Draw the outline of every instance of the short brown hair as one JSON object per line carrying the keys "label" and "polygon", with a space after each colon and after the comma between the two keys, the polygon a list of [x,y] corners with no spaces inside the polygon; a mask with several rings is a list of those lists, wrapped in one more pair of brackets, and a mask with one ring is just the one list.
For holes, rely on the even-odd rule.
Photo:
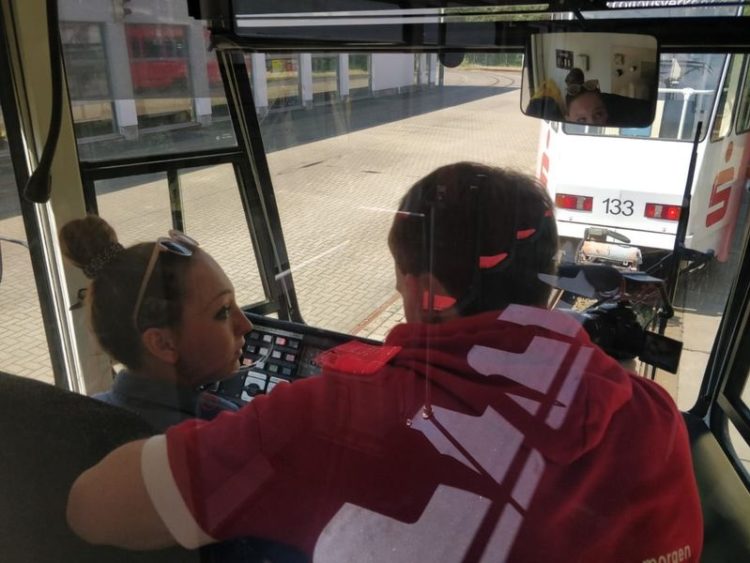
{"label": "short brown hair", "polygon": [[[539,273],[555,272],[558,241],[552,202],[543,187],[531,177],[517,172],[470,162],[461,162],[438,168],[414,184],[403,198],[389,234],[389,246],[400,273],[417,275],[428,272],[429,244],[434,248],[432,273],[459,303],[464,302],[458,313],[466,314],[503,308],[511,303],[545,305],[551,288],[537,278]],[[505,252],[508,256],[494,267],[479,269],[479,257],[501,256]]]}

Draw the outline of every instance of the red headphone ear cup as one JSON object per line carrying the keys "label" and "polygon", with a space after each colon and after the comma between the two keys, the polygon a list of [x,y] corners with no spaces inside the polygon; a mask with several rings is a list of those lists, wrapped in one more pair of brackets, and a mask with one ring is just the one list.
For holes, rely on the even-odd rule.
{"label": "red headphone ear cup", "polygon": [[433,310],[438,312],[448,309],[456,304],[456,299],[449,296],[434,294],[433,297],[433,306],[430,308],[429,297],[429,291],[425,290],[423,293],[422,302],[422,309],[425,311]]}
{"label": "red headphone ear cup", "polygon": [[508,257],[508,252],[503,252],[493,256],[479,256],[479,269],[490,269],[496,266]]}

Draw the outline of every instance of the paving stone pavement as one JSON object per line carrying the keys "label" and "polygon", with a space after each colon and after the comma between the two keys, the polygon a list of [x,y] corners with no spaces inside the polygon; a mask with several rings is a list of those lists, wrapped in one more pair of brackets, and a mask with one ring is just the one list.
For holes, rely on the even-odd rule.
{"label": "paving stone pavement", "polygon": [[[413,182],[438,166],[466,159],[534,173],[540,122],[518,112],[517,74],[462,71],[446,72],[446,85],[466,84],[498,89],[468,102],[272,152],[267,155],[299,302],[307,324],[382,340],[393,325],[404,320],[386,240],[397,202]],[[186,231],[219,261],[235,284],[238,302],[246,304],[262,300],[263,293],[232,167],[221,165],[185,172],[180,176]],[[0,286],[0,369],[52,383],[52,373],[27,249],[16,245],[3,244],[4,277]],[[114,226],[123,244],[156,239],[172,227],[166,178],[147,177],[132,187],[114,190],[104,189],[98,199],[100,213]],[[679,381],[679,388],[691,390],[679,394],[676,378],[662,377],[660,381],[687,409],[695,396],[699,372],[688,381]],[[26,238],[20,216],[0,219],[0,236]],[[690,363],[706,362],[712,336],[704,344],[690,346],[690,351],[698,350],[700,362],[690,356]],[[357,111],[356,102],[332,111],[332,118],[347,124],[347,111]],[[679,338],[691,331],[680,331]]]}
{"label": "paving stone pavement", "polygon": [[[437,166],[461,160],[473,160],[533,172],[539,123],[519,113],[518,75],[463,71],[446,72],[446,85],[497,87],[497,95],[486,95],[470,102],[270,153],[269,162],[301,310],[307,323],[347,333],[356,329],[360,335],[381,338],[402,316],[396,294],[392,262],[385,240],[398,200],[413,182]],[[222,165],[182,173],[181,182],[186,231],[220,262],[234,282],[240,304],[261,300],[263,293],[231,165]],[[52,383],[53,379],[28,250],[20,246],[3,244],[4,277],[0,286],[0,369]],[[171,228],[166,178],[154,180],[152,176],[130,188],[102,191],[98,199],[100,214],[114,226],[123,244],[152,240]],[[20,215],[0,219],[0,236],[26,239]],[[340,120],[345,123],[344,111],[357,111],[355,102],[349,107],[342,105]]]}

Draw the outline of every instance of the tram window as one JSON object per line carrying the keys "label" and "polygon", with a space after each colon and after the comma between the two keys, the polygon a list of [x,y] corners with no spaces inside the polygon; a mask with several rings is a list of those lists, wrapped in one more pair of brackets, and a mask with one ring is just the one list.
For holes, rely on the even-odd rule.
{"label": "tram window", "polygon": [[369,54],[353,53],[346,55],[347,59],[349,87],[349,96],[353,98],[370,95],[370,87],[371,73],[370,69],[371,63],[371,58]]}
{"label": "tram window", "polygon": [[[475,160],[534,173],[540,122],[518,113],[518,83],[521,74],[505,61],[492,61],[469,54],[457,69],[431,67],[433,54],[424,60],[430,81],[415,87],[412,72],[417,64],[413,55],[369,54],[373,70],[387,63],[392,70],[386,79],[374,71],[371,76],[371,94],[350,103],[336,102],[303,113],[280,109],[263,116],[261,127],[301,312],[309,324],[352,334],[381,338],[403,313],[392,282],[391,259],[384,242],[399,198],[417,177],[440,165],[459,160]],[[668,389],[683,410],[693,407],[740,255],[733,241],[727,261],[681,277],[676,298],[677,316],[670,330],[673,337],[686,343],[680,376],[658,371],[656,380]],[[722,55],[688,56],[671,75],[679,89],[719,82],[713,71],[721,69],[726,57]],[[663,117],[661,133],[672,127],[669,138],[685,138],[688,133],[677,134],[678,125]],[[744,215],[739,215],[736,233],[744,232]],[[316,229],[321,215],[327,217],[324,230]]]}
{"label": "tram window", "polygon": [[139,175],[107,180],[100,180],[95,182],[98,211],[103,218],[114,227],[122,244],[127,246],[142,241],[154,240],[172,228],[169,188],[166,173]]}
{"label": "tram window", "polygon": [[73,116],[77,135],[84,138],[110,134],[114,131],[114,117],[101,24],[91,23],[64,22],[60,26],[61,40],[66,56],[66,69],[68,77],[69,92],[72,102]]}
{"label": "tram window", "polygon": [[81,99],[85,97],[91,99],[108,98],[110,93],[106,69],[106,60],[103,43],[101,25],[92,23],[63,22],[60,27],[61,39],[68,55],[66,71],[70,81],[69,89],[71,97]]}
{"label": "tram window", "polygon": [[313,80],[313,102],[317,103],[335,100],[339,95],[339,66],[340,56],[337,54],[313,54],[311,61]]}
{"label": "tram window", "polygon": [[37,295],[29,250],[25,246],[27,241],[13,166],[9,151],[3,117],[0,112],[0,312],[0,370],[52,384],[54,379],[39,301]]}
{"label": "tram window", "polygon": [[[425,55],[419,64],[424,70],[424,83],[414,86],[415,59],[422,55],[367,53],[371,70],[371,94],[351,103],[338,100],[303,113],[279,108],[262,117],[261,128],[301,313],[309,325],[381,339],[392,325],[402,319],[401,302],[394,286],[393,262],[385,241],[400,197],[420,177],[440,165],[466,160],[511,167],[533,175],[540,122],[518,112],[520,68],[464,66],[439,72],[436,54]],[[326,217],[322,230],[320,218]],[[388,68],[388,73],[376,72]]]}
{"label": "tram window", "polygon": [[[740,421],[746,427],[750,420],[750,379],[748,371],[744,373],[741,368],[732,376],[731,376],[724,391],[725,398],[734,412],[734,416],[740,417]],[[727,416],[729,443],[745,472],[745,480],[750,482],[750,442],[741,433],[731,416]],[[740,342],[738,353],[745,356],[746,346],[742,345],[747,338],[743,338]],[[739,362],[738,365],[747,365]],[[737,382],[732,379],[739,379]]]}
{"label": "tram window", "polygon": [[[264,106],[270,109],[292,107],[301,105],[299,58],[298,54],[268,54],[265,58],[267,86],[267,100]],[[264,107],[263,101],[255,99],[256,106]]]}
{"label": "tram window", "polygon": [[185,232],[200,242],[202,248],[212,255],[223,268],[234,285],[236,301],[243,306],[262,301],[265,297],[259,274],[259,269],[248,231],[234,169],[231,163],[208,167],[182,170],[179,174],[179,181]]}
{"label": "tram window", "polygon": [[718,332],[732,285],[741,263],[741,243],[747,228],[750,217],[740,214],[737,219],[737,225],[731,240],[729,255],[724,263],[713,262],[702,271],[685,274],[679,277],[676,293],[672,303],[675,308],[675,316],[668,325],[667,334],[684,343],[678,374],[674,375],[658,370],[655,379],[671,392],[681,410],[687,411],[693,407],[699,395],[701,383],[707,367],[713,342]]}
{"label": "tram window", "polygon": [[750,130],[750,57],[745,56],[746,61],[744,83],[741,92],[741,99],[737,122],[737,134]]}
{"label": "tram window", "polygon": [[[381,341],[395,324],[405,320],[401,297],[395,287],[393,258],[386,242],[401,198],[416,181],[439,166],[467,160],[513,169],[532,175],[543,155],[539,155],[540,127],[547,127],[543,122],[522,115],[519,110],[520,67],[484,53],[466,57],[464,63],[454,68],[442,68],[435,53],[371,53],[341,54],[317,53],[254,53],[245,57],[254,99],[242,101],[256,104],[258,121],[263,139],[260,149],[249,151],[252,162],[238,160],[249,156],[245,150],[210,155],[206,159],[193,155],[182,155],[172,159],[150,159],[143,163],[123,163],[119,166],[82,166],[83,181],[88,188],[93,181],[99,213],[112,224],[124,244],[155,239],[176,225],[195,239],[221,264],[236,288],[237,301],[243,305],[257,302],[267,297],[261,281],[255,251],[259,248],[278,259],[282,241],[289,259],[289,271],[270,272],[270,279],[292,275],[300,313],[310,327],[309,335],[318,327]],[[83,76],[77,78],[71,74],[71,97],[82,113],[92,110],[91,99],[109,105],[111,128],[95,132],[76,117],[76,135],[81,147],[79,153],[84,161],[113,160],[120,158],[150,156],[237,145],[222,95],[215,55],[208,51],[203,26],[191,24],[181,12],[172,20],[155,13],[153,22],[144,21],[140,8],[131,20],[121,15],[120,20],[88,28],[82,27],[80,33],[99,45],[88,53],[99,62],[104,61],[104,76],[107,88],[101,96],[90,98]],[[448,464],[461,469],[461,478],[471,487],[475,482],[513,498],[502,515],[496,506],[490,506],[487,519],[482,516],[486,507],[474,490],[445,496],[445,488],[426,489],[418,513],[428,516],[406,524],[388,515],[388,525],[408,541],[427,530],[438,508],[458,506],[465,496],[473,503],[466,510],[469,534],[477,523],[477,543],[470,546],[452,540],[453,530],[447,529],[443,537],[459,558],[463,549],[467,560],[478,553],[489,558],[501,550],[512,559],[513,542],[506,541],[509,521],[514,535],[536,513],[532,497],[549,464],[548,453],[532,449],[524,430],[515,427],[516,419],[525,420],[531,415],[547,435],[560,431],[582,372],[586,370],[593,351],[588,345],[583,346],[583,355],[569,345],[578,325],[565,326],[567,338],[546,339],[542,356],[532,357],[532,342],[524,356],[521,339],[506,350],[467,348],[469,354],[514,358],[511,364],[519,388],[523,387],[522,374],[536,364],[558,362],[563,369],[550,388],[566,401],[546,401],[541,409],[536,408],[541,392],[509,403],[512,421],[490,416],[491,435],[479,431],[473,445],[500,435],[509,443],[500,442],[511,455],[502,455],[500,464],[494,464],[493,456],[474,456],[472,451],[452,457],[444,456]],[[634,133],[607,129],[597,130],[598,135],[637,135],[658,139],[689,141],[700,120],[711,113],[718,87],[716,71],[726,59],[723,55],[679,56],[671,57],[667,77],[671,82],[665,85],[657,120],[653,126]],[[679,290],[684,300],[674,301],[679,313],[674,322],[684,332],[678,336],[686,345],[681,374],[673,378],[672,396],[680,396],[688,386],[693,400],[680,399],[682,408],[692,407],[702,373],[686,375],[689,369],[698,365],[693,354],[697,340],[709,350],[714,334],[705,327],[718,325],[724,306],[724,295],[707,305],[708,298],[700,286],[690,287],[688,281],[702,278],[687,276]],[[509,229],[511,246],[493,250],[494,256],[464,254],[480,270],[494,260],[496,265],[509,258],[502,266],[524,263],[516,242],[540,232],[550,233],[553,218],[546,208],[539,215],[539,223],[516,225]],[[296,354],[303,341],[302,337],[256,332],[258,342],[268,337],[278,347],[253,360],[253,369],[287,368],[317,356]],[[442,380],[431,383],[429,365],[418,356],[414,363],[427,366],[424,409],[404,424],[399,419],[399,426],[427,448],[435,445],[437,459],[443,451],[439,440],[432,440],[429,397],[430,389],[442,387]],[[252,168],[258,188],[257,196],[270,219],[268,224],[248,224],[234,166]],[[687,486],[676,491],[693,493],[690,459],[684,447],[684,455],[670,476],[685,479]],[[350,446],[370,458],[380,444],[365,433],[354,433]],[[436,413],[455,425],[457,435],[464,431],[465,413],[442,408],[446,402],[436,401]],[[298,384],[293,382],[285,391],[281,380],[278,389],[266,398],[258,398],[244,413],[257,413]],[[110,180],[92,180],[124,170],[150,170],[170,166],[170,171]],[[620,512],[611,510],[610,497],[605,497],[600,506],[587,515],[594,526],[605,517]],[[684,550],[681,543],[671,548],[655,550],[643,557],[682,559]],[[645,166],[642,159],[620,155],[621,168],[649,168],[656,178],[656,167]],[[747,465],[750,461],[750,449],[744,439],[732,436],[738,456]],[[265,312],[277,306],[277,316],[284,317],[286,304],[293,316],[296,303],[269,299]],[[351,552],[333,543],[331,551],[341,559],[356,559],[359,546],[355,543]],[[271,391],[271,375],[266,379],[257,379],[265,388],[244,378],[238,387]],[[116,252],[110,244],[103,254],[86,263],[100,269]],[[700,508],[695,497],[693,505],[694,531],[690,533],[700,543]],[[255,345],[242,345],[242,331],[237,331],[238,342],[231,349],[233,370],[241,347],[249,352]],[[346,526],[363,515],[358,506],[351,517],[346,510],[333,524]],[[515,323],[534,322],[534,310],[511,310],[506,317],[519,313],[524,317],[515,319]],[[665,515],[673,529],[683,527],[684,514],[672,511]],[[273,234],[254,245],[248,233],[248,226]],[[587,152],[589,167],[581,166],[576,170],[582,178],[594,168],[596,154]],[[617,201],[617,215],[633,214],[633,202]],[[250,117],[247,130],[256,149],[257,123]],[[463,224],[450,231],[445,247],[450,248],[462,230]],[[611,169],[599,178],[602,184],[622,174],[621,170]],[[479,371],[478,363],[462,351],[459,361]],[[619,417],[629,434],[638,417]],[[722,97],[721,106],[727,103],[726,122],[731,123],[730,115],[736,104]],[[178,168],[186,162],[223,163],[192,168]],[[142,302],[132,308],[136,322],[127,324],[141,330],[138,319]],[[151,265],[166,258],[155,245]],[[164,6],[185,4],[176,0],[156,2],[159,11]],[[77,57],[75,43],[71,40],[65,57]],[[645,503],[631,502],[633,510],[652,507],[647,498]],[[61,0],[68,3],[68,12],[85,3],[75,0]],[[527,526],[522,533],[533,542],[537,535]],[[247,93],[245,81],[239,80],[235,92]],[[372,522],[378,524],[386,520],[373,512]],[[726,134],[723,124],[717,119],[718,135]],[[4,284],[0,289],[0,305],[5,316],[3,297]],[[95,135],[107,137],[106,142],[91,142]],[[619,451],[616,447],[608,452],[607,463]],[[148,287],[148,275],[141,275],[143,290]],[[267,186],[266,159],[273,186]],[[674,160],[662,162],[660,168],[671,168]],[[474,205],[465,215],[476,220]],[[437,185],[436,194],[447,193],[444,185]],[[689,150],[689,142],[670,143]],[[617,464],[628,458],[628,452],[622,451]],[[516,217],[510,212],[506,225],[511,226]],[[447,223],[458,214],[449,208]],[[630,392],[630,381],[624,378],[624,391]],[[67,194],[61,189],[53,193],[62,199]],[[315,383],[310,380],[299,384],[303,393],[306,385]],[[552,456],[560,451],[567,455],[565,447],[552,450]],[[425,347],[428,355],[433,344],[429,339]],[[646,434],[659,434],[649,425]],[[682,378],[695,376],[696,380],[686,383]],[[316,424],[324,421],[315,415],[311,420]],[[280,219],[283,233],[278,231],[276,219]],[[728,279],[736,279],[732,271],[725,274]],[[654,456],[643,455],[646,465]],[[559,133],[559,123],[550,128]],[[680,417],[671,416],[671,422],[680,421]],[[745,116],[749,102],[744,98]],[[483,241],[473,245],[479,251]],[[710,273],[713,263],[703,269]],[[478,186],[473,192],[487,191]],[[379,484],[365,483],[370,489]],[[450,443],[461,445],[461,438]],[[69,166],[78,166],[74,158]],[[152,277],[155,289],[159,281]],[[750,403],[750,391],[744,398]],[[476,233],[483,235],[479,224]],[[747,231],[738,225],[737,232]],[[663,207],[676,207],[666,202]],[[119,51],[109,48],[117,44]],[[0,331],[0,351],[3,337]],[[81,356],[91,351],[83,349]],[[552,534],[552,544],[558,539]]]}
{"label": "tram window", "polygon": [[192,69],[184,47],[187,29],[183,26],[155,24],[128,24],[124,27],[130,53],[130,71],[135,99],[136,114],[140,128],[145,129],[186,124],[197,121],[194,103],[195,96],[192,92]]}
{"label": "tram window", "polygon": [[[223,105],[224,112],[226,110],[226,101],[224,93],[224,88],[217,58],[216,50],[212,48],[210,34],[207,29],[204,29],[204,38],[206,58],[206,65],[211,102],[215,111],[217,105]],[[249,76],[252,76],[252,64],[251,55],[245,54],[245,60]]]}
{"label": "tram window", "polygon": [[153,24],[127,24],[125,30],[129,50],[131,77],[136,94],[163,96],[177,94],[184,95],[188,94],[190,68],[185,46],[187,31],[184,26]]}
{"label": "tram window", "polygon": [[82,161],[97,161],[237,146],[228,112],[215,53],[209,52],[205,24],[188,17],[185,3],[173,0],[140,6],[137,23],[127,16],[102,23],[79,23],[90,18],[89,5],[71,0],[62,0],[60,4],[62,41],[79,155]]}
{"label": "tram window", "polygon": [[95,182],[99,214],[113,226],[124,245],[156,239],[175,227],[189,234],[220,263],[234,284],[238,303],[245,305],[261,301],[265,298],[253,247],[248,232],[234,170],[231,164],[178,171],[179,193],[171,195],[166,173],[140,175]]}
{"label": "tram window", "polygon": [[748,478],[750,478],[750,444],[747,443],[740,434],[736,427],[735,427],[730,420],[728,423],[729,439],[731,446],[734,451],[736,457],[740,462]]}
{"label": "tram window", "polygon": [[721,96],[717,113],[711,133],[711,141],[716,141],[722,139],[731,131],[733,118],[735,113],[737,99],[739,90],[740,74],[742,70],[743,57],[733,54],[727,75],[729,79],[724,81],[724,85],[721,92]]}

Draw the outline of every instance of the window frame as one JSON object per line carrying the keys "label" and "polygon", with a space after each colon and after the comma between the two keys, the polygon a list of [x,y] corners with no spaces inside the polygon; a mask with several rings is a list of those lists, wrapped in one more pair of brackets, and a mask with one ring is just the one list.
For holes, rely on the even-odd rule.
{"label": "window frame", "polygon": [[[735,133],[738,135],[750,132],[750,55],[744,54],[745,63],[744,66],[744,75],[740,83],[741,90],[739,94],[740,104],[737,113],[735,124]],[[743,118],[744,120],[744,128],[743,125]]]}
{"label": "window frame", "polygon": [[[718,142],[723,140],[730,136],[735,126],[735,120],[738,108],[736,103],[739,97],[740,91],[742,84],[742,67],[740,67],[740,79],[737,84],[732,88],[731,81],[732,75],[735,68],[735,64],[739,59],[740,65],[744,65],[740,55],[736,53],[731,53],[724,70],[723,75],[723,86],[717,100],[716,99],[709,136],[709,142]],[[719,128],[723,127],[727,109],[729,109],[728,122],[728,126],[722,131],[717,131],[717,124]]]}

